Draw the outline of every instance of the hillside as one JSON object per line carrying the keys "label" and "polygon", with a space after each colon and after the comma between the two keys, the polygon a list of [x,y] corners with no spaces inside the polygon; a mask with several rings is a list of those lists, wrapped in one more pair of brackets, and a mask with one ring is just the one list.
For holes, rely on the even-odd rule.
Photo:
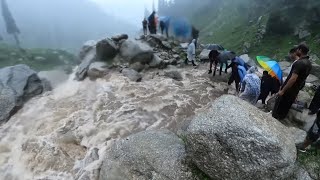
{"label": "hillside", "polygon": [[33,49],[21,49],[11,46],[7,44],[1,43],[0,46],[0,69],[7,66],[11,66],[19,64],[25,64],[29,66],[33,69],[39,71],[47,70],[51,70],[57,68],[61,68],[64,70],[71,72],[73,67],[78,63],[76,57],[72,54],[68,52],[63,50],[47,49],[39,49],[41,48]]}
{"label": "hillside", "polygon": [[[289,49],[295,44],[306,41],[314,54],[320,55],[320,26],[319,22],[320,18],[319,13],[319,9],[314,9],[314,7],[318,7],[319,1],[316,5],[309,1],[308,7],[302,7],[297,8],[293,1],[284,5],[283,7],[280,2],[275,1],[266,7],[262,6],[250,0],[245,0],[233,2],[227,0],[222,3],[215,11],[211,11],[206,15],[207,19],[201,18],[203,16],[199,12],[193,19],[194,24],[201,29],[201,41],[208,43],[216,43],[223,44],[226,48],[234,50],[241,53],[247,53],[247,52],[253,56],[260,55],[266,55],[282,61],[286,55]],[[299,15],[298,13],[300,8],[305,12]],[[309,31],[310,35],[305,37],[304,33],[308,33]],[[277,9],[278,6],[282,6],[281,9]],[[198,19],[202,19],[204,21],[199,21]]]}
{"label": "hillside", "polygon": [[[320,2],[316,0],[308,0],[303,2],[296,0],[289,1],[287,0],[239,0],[235,1],[231,0],[227,0],[221,1],[213,0],[209,2],[205,0],[205,6],[197,5],[198,9],[194,12],[194,8],[190,2],[188,7],[184,7],[186,13],[178,14],[181,16],[187,16],[196,27],[201,30],[200,37],[201,43],[217,43],[222,45],[226,48],[241,53],[248,53],[252,56],[261,55],[269,56],[279,60],[283,60],[292,46],[301,42],[306,41],[311,48],[313,54],[320,56]],[[179,7],[172,3],[164,12],[168,13]],[[182,3],[182,0],[176,2]]]}

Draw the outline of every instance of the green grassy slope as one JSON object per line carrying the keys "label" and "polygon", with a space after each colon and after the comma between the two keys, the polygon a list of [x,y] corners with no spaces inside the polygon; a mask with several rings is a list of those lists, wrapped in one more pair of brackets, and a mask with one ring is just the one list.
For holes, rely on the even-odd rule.
{"label": "green grassy slope", "polygon": [[22,49],[22,50],[12,46],[10,46],[6,44],[0,44],[0,68],[7,66],[10,66],[18,64],[25,64],[29,66],[33,69],[38,71],[45,70],[50,70],[56,67],[62,66],[65,67],[69,67],[76,64],[77,60],[75,56],[74,55],[62,50],[44,49]]}
{"label": "green grassy slope", "polygon": [[[301,40],[292,34],[280,35],[265,34],[264,37],[260,43],[255,43],[256,37],[258,30],[259,24],[267,26],[267,22],[269,17],[269,12],[267,9],[261,10],[262,19],[258,22],[258,17],[251,17],[252,15],[246,10],[254,8],[252,0],[244,0],[236,1],[226,0],[219,6],[218,10],[209,10],[199,13],[191,18],[192,23],[201,31],[200,37],[201,43],[215,43],[220,44],[226,48],[238,52],[240,55],[243,51],[243,46],[246,41],[251,44],[249,51],[249,55],[252,57],[259,55],[269,56],[279,60],[283,60],[292,46],[301,42],[306,41],[310,47],[313,54],[320,56],[320,43],[315,42],[315,40],[320,39],[320,26],[313,25],[315,26],[310,27],[312,34],[306,40]],[[208,7],[208,9],[212,8],[218,8],[216,7]],[[212,37],[208,35],[212,33]]]}

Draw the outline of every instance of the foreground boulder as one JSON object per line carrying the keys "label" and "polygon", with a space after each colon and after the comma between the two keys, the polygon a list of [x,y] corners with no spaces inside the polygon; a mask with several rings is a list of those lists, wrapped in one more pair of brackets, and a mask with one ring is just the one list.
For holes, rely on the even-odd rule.
{"label": "foreground boulder", "polygon": [[131,64],[138,62],[142,63],[143,64],[149,64],[153,59],[153,51],[151,47],[146,44],[142,43],[138,41],[132,40],[126,40],[121,44],[120,51],[120,55],[124,58]]}
{"label": "foreground boulder", "polygon": [[189,173],[185,164],[185,148],[182,140],[178,138],[175,134],[165,130],[161,131],[151,131],[143,132],[130,136],[123,140],[117,142],[107,151],[104,162],[101,167],[100,176],[100,180],[107,180],[114,179],[129,180],[133,179],[140,180],[156,179],[160,180],[185,180],[190,179],[192,173]]}
{"label": "foreground boulder", "polygon": [[279,122],[268,115],[260,111],[255,107],[244,101],[236,97],[227,95],[229,96],[223,96],[215,101],[209,109],[195,116],[188,128],[186,134],[187,146],[187,150],[193,162],[205,173],[214,179],[284,179],[293,175],[294,165],[296,158],[296,150],[295,143],[291,136],[288,136],[288,129]]}
{"label": "foreground boulder", "polygon": [[31,69],[26,65],[15,65],[17,66],[12,66],[0,69],[0,122],[7,121],[16,111],[22,107],[23,103],[33,97],[42,93],[43,91],[43,85],[41,81],[36,72]]}

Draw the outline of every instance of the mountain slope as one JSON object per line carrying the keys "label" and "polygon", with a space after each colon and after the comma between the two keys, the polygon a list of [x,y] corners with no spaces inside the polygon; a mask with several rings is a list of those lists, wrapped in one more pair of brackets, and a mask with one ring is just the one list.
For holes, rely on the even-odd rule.
{"label": "mountain slope", "polygon": [[[209,1],[205,1],[205,6],[195,5],[200,8],[193,12],[193,3],[187,1],[183,4],[189,6],[182,8],[186,10],[178,15],[188,17],[191,21],[200,31],[200,39],[202,43],[216,43],[221,44],[228,49],[233,50],[239,53],[248,53],[253,56],[258,55],[266,55],[280,60],[284,59],[287,53],[292,46],[306,40],[311,48],[313,54],[320,56],[320,1],[316,0],[307,0],[302,2],[298,0],[226,0],[222,1],[216,0]],[[169,14],[173,14],[183,1],[177,0],[178,3],[171,4],[162,11]]]}

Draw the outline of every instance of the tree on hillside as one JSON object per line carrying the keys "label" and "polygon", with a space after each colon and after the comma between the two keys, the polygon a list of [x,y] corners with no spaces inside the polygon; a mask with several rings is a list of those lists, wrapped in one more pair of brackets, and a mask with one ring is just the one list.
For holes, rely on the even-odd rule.
{"label": "tree on hillside", "polygon": [[1,2],[2,10],[2,15],[4,19],[6,26],[7,32],[8,34],[12,34],[14,36],[17,46],[20,47],[20,43],[18,35],[19,33],[20,35],[20,31],[16,24],[14,19],[10,11],[7,3],[6,0],[2,0]]}

